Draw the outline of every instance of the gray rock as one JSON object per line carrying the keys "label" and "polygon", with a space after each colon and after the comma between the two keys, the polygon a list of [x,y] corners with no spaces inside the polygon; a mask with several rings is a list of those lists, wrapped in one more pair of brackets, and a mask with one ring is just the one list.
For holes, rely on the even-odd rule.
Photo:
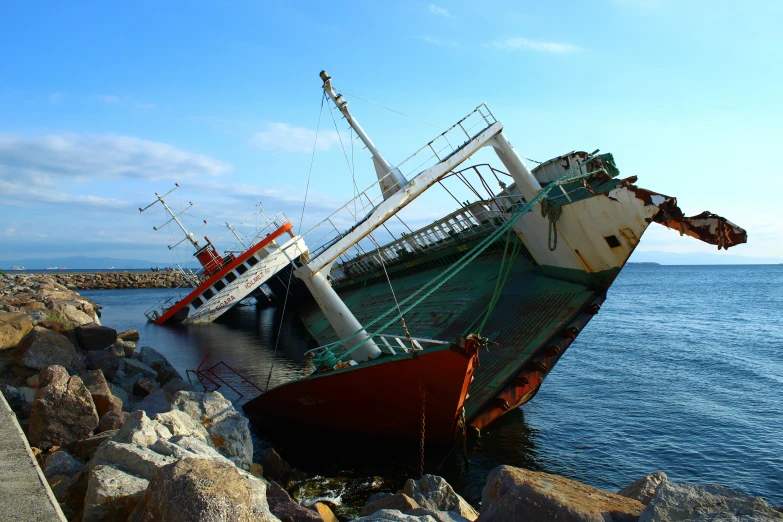
{"label": "gray rock", "polygon": [[78,376],[69,376],[65,368],[58,366],[51,366],[40,373],[39,387],[35,393],[35,400],[31,410],[28,437],[30,444],[44,450],[52,446],[63,446],[90,436],[98,424],[99,420],[91,395]]}
{"label": "gray rock", "polygon": [[246,469],[252,461],[253,455],[253,448],[248,419],[234,409],[233,405],[218,392],[211,392],[207,393],[180,391],[175,394],[171,403],[171,409],[183,411],[204,426],[218,451],[240,467]]}
{"label": "gray rock", "polygon": [[639,522],[712,521],[730,522],[739,521],[766,521],[783,520],[783,514],[776,511],[759,497],[752,497],[719,485],[707,485],[701,486],[664,482],[657,489],[651,501],[639,518]]}
{"label": "gray rock", "polygon": [[88,438],[77,441],[74,447],[74,454],[79,457],[86,460],[92,459],[99,446],[104,442],[113,438],[118,433],[117,429],[113,431],[109,431],[103,432]]}
{"label": "gray rock", "polygon": [[144,411],[140,410],[134,412],[129,415],[122,427],[113,439],[114,442],[132,444],[141,447],[148,447],[152,445],[160,438],[167,439],[171,438],[172,434],[163,424],[149,418]]}
{"label": "gray rock", "polygon": [[78,327],[74,329],[74,333],[81,349],[87,351],[102,350],[113,344],[117,338],[117,333],[114,329],[96,324],[86,324],[88,325]]}
{"label": "gray rock", "polygon": [[101,522],[109,520],[126,520],[129,515],[141,499],[146,491],[149,481],[128,474],[108,466],[98,465],[91,469],[89,473],[82,522]]}
{"label": "gray rock", "polygon": [[129,444],[116,442],[111,440],[102,444],[96,452],[91,463],[108,465],[141,478],[150,480],[160,468],[175,461],[170,457],[162,455],[150,449]]}
{"label": "gray rock", "polygon": [[33,328],[33,323],[30,317],[23,313],[14,313],[0,312],[0,351],[17,346],[22,340]]}
{"label": "gray rock", "polygon": [[184,412],[179,410],[172,410],[167,412],[158,414],[154,416],[154,420],[167,427],[173,436],[195,437],[210,447],[214,447],[211,437],[203,425]]}
{"label": "gray rock", "polygon": [[52,365],[58,365],[68,369],[72,368],[76,358],[76,349],[68,338],[52,330],[36,326],[21,342],[16,349],[14,358],[17,363],[32,369],[42,370]]}
{"label": "gray rock", "polygon": [[18,389],[9,385],[0,385],[0,390],[11,408],[15,413],[19,414],[26,410],[28,415],[30,406],[27,396]]}
{"label": "gray rock", "polygon": [[131,409],[134,411],[143,410],[149,415],[153,416],[157,414],[166,412],[171,409],[171,402],[169,396],[162,390],[158,389],[153,392],[143,399],[135,404]]}
{"label": "gray rock", "polygon": [[150,378],[146,377],[141,377],[134,383],[133,390],[133,395],[141,397],[145,397],[152,393],[156,388],[156,382]]}
{"label": "gray rock", "polygon": [[645,506],[649,504],[657,489],[661,484],[668,481],[667,475],[662,472],[656,472],[641,478],[617,492],[617,494],[640,501]]}
{"label": "gray rock", "polygon": [[478,520],[482,522],[487,521],[500,522],[524,520],[557,520],[563,522],[635,522],[645,507],[638,501],[607,492],[558,476],[507,466],[499,466],[490,472],[482,496],[482,511]]}
{"label": "gray rock", "polygon": [[174,379],[183,379],[177,371],[165,357],[157,351],[150,347],[146,346],[141,348],[139,355],[141,362],[149,366],[157,372],[159,373],[157,379],[161,384],[165,384]]}
{"label": "gray rock", "polygon": [[144,496],[129,518],[129,522],[144,522],[152,520],[164,520],[168,522],[225,521],[249,522],[254,521],[270,522],[279,520],[261,505],[255,503],[253,489],[250,484],[250,479],[243,477],[235,467],[225,462],[202,459],[184,459],[164,467],[151,481]]}
{"label": "gray rock", "polygon": [[178,391],[193,391],[192,385],[181,378],[177,378],[175,377],[162,386],[162,388],[166,393],[174,395]]}
{"label": "gray rock", "polygon": [[72,304],[60,301],[55,301],[51,308],[67,320],[77,326],[95,323],[100,324],[96,317],[92,317]]}
{"label": "gray rock", "polygon": [[125,366],[124,370],[127,376],[136,375],[143,377],[147,377],[156,381],[158,375],[156,371],[140,361],[130,358],[124,358]]}
{"label": "gray rock", "polygon": [[385,509],[376,512],[371,515],[357,519],[355,522],[363,521],[364,522],[439,522],[435,518],[430,515],[424,515],[420,516],[404,514],[398,510]]}
{"label": "gray rock", "polygon": [[320,515],[314,511],[301,506],[291,498],[285,490],[275,482],[271,482],[267,488],[266,496],[270,511],[277,517],[283,520],[291,520],[294,522],[323,522]]}
{"label": "gray rock", "polygon": [[95,350],[87,353],[86,359],[88,368],[92,370],[101,370],[107,380],[114,381],[119,371],[123,369],[125,364],[126,359],[117,356],[110,351],[104,350]]}
{"label": "gray rock", "polygon": [[72,477],[81,472],[84,466],[63,449],[52,453],[47,456],[44,462],[44,473],[47,478],[59,475],[63,476]]}
{"label": "gray rock", "polygon": [[471,505],[455,492],[444,478],[434,475],[424,475],[421,480],[408,479],[402,492],[412,498],[422,507],[434,511],[454,511],[463,517],[472,521],[477,519],[479,515]]}
{"label": "gray rock", "polygon": [[44,310],[35,310],[26,312],[26,314],[31,320],[33,325],[38,325],[43,322],[49,320],[49,316]]}
{"label": "gray rock", "polygon": [[121,400],[123,405],[122,409],[129,412],[131,403],[130,398],[128,394],[124,389],[119,386],[109,382],[108,385],[113,396]]}

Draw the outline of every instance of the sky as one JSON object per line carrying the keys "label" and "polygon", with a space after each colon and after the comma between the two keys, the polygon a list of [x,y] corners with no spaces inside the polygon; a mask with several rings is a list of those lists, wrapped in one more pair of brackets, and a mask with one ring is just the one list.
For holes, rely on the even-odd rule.
{"label": "sky", "polygon": [[[187,229],[203,234],[228,247],[225,222],[239,225],[256,211],[259,201],[270,215],[281,211],[305,230],[376,180],[369,153],[352,140],[345,124],[323,104],[319,71],[326,68],[357,118],[389,161],[395,165],[485,101],[522,157],[540,161],[574,150],[612,152],[623,177],[636,175],[640,186],[676,197],[687,216],[710,210],[748,229],[749,243],[730,250],[737,259],[783,261],[783,209],[777,198],[783,168],[777,155],[783,135],[781,2],[671,0],[644,0],[445,2],[383,2],[0,2],[0,260],[78,255],[180,261],[190,257],[187,245],[168,251],[181,237],[167,227],[153,231],[167,219],[158,205],[140,215],[138,210],[179,184],[168,200],[178,210],[194,204],[182,217]],[[633,258],[648,252],[715,253],[715,248],[652,225]],[[414,207],[408,219],[420,226],[444,212],[437,204]]]}

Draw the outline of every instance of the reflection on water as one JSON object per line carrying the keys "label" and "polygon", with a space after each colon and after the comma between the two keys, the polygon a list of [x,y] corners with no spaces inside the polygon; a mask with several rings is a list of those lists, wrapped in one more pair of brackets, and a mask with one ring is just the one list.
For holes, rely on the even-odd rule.
{"label": "reflection on water", "polygon": [[[783,266],[716,266],[710,267],[628,266],[611,288],[606,303],[567,352],[531,402],[499,419],[468,447],[470,466],[464,471],[460,448],[447,457],[428,450],[425,470],[442,474],[470,501],[479,500],[487,473],[501,463],[563,475],[611,491],[653,471],[666,471],[674,481],[720,484],[761,496],[773,504],[783,504],[783,342],[779,333],[783,314]],[[315,346],[298,321],[285,317],[279,345],[275,352],[275,330],[282,320],[276,308],[238,310],[221,324],[171,328],[144,323],[143,312],[170,290],[108,290],[80,292],[104,306],[103,322],[119,330],[137,328],[141,336],[140,346],[149,345],[164,353],[183,375],[210,354],[208,365],[223,360],[263,388],[274,364],[272,385],[299,377],[304,370],[303,352]],[[341,479],[347,497],[358,503],[370,488],[399,488],[405,478],[418,475],[419,455],[417,448],[364,440],[341,450],[322,434],[312,430],[271,440],[290,464],[312,474]],[[257,449],[266,444],[263,437],[275,437],[274,430],[262,421],[254,423]],[[220,390],[235,403],[244,402],[226,389]],[[239,389],[249,398],[256,393],[251,386]]]}

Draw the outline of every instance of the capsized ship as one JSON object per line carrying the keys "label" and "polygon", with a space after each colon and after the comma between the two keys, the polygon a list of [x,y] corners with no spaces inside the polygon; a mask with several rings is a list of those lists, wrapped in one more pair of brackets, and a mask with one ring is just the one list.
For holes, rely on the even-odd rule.
{"label": "capsized ship", "polygon": [[[244,410],[299,425],[354,434],[414,439],[422,436],[421,414],[438,410],[437,428],[427,422],[427,440],[447,441],[465,427],[483,428],[509,410],[529,401],[570,344],[599,310],[608,289],[653,221],[725,250],[748,240],[744,230],[710,211],[686,218],[674,198],[636,186],[636,177],[622,178],[611,154],[572,152],[547,161],[531,170],[506,137],[503,126],[483,104],[396,167],[387,161],[349,110],[347,100],[332,87],[332,78],[322,71],[323,90],[370,153],[379,180],[303,236],[310,250],[293,265],[294,278],[284,269],[268,284],[295,309],[312,335],[324,345],[315,350],[314,374],[273,388],[246,404]],[[431,188],[445,188],[443,199],[453,195],[446,182],[459,184],[473,195],[471,202],[457,199],[458,208],[430,225],[398,234],[392,242],[378,242],[378,230]],[[500,165],[469,163],[482,148],[493,152]],[[460,352],[468,361],[445,363],[446,352]],[[336,224],[347,220],[354,225],[342,231]]]}
{"label": "capsized ship", "polygon": [[170,250],[187,240],[195,250],[193,255],[201,265],[201,270],[194,272],[177,266],[177,270],[192,290],[183,297],[169,296],[144,312],[149,321],[159,325],[170,323],[184,323],[189,324],[210,323],[235,306],[259,298],[267,300],[263,285],[305,251],[303,240],[293,233],[291,224],[282,212],[273,218],[267,215],[261,206],[256,214],[262,219],[263,224],[246,237],[242,237],[233,226],[226,222],[227,229],[237,238],[238,249],[229,249],[222,257],[206,235],[206,244],[202,247],[193,234],[186,230],[179,217],[192,207],[192,203],[185,209],[176,214],[163,199],[180,186],[175,183],[175,188],[162,196],[157,194],[154,202],[138,211],[144,212],[157,203],[162,205],[170,219],[153,230],[158,230],[170,223],[175,223],[186,236],[179,243],[169,246]]}

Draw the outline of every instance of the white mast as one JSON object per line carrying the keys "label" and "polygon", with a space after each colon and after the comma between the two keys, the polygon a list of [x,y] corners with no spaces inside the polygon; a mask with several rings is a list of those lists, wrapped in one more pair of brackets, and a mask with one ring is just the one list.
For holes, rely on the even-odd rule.
{"label": "white mast", "polygon": [[[173,249],[187,239],[197,251],[201,248],[198,242],[195,238],[193,234],[188,232],[178,218],[193,206],[192,202],[183,210],[177,214],[172,211],[163,198],[169,195],[179,187],[178,183],[175,183],[175,187],[170,191],[162,196],[160,196],[157,192],[155,193],[157,200],[143,208],[139,208],[140,213],[145,211],[151,207],[156,203],[160,202],[171,217],[168,221],[157,227],[152,228],[156,231],[172,221],[174,221],[181,229],[185,235],[185,239],[173,245],[168,246],[169,249]],[[205,220],[201,228],[208,223]]]}
{"label": "white mast", "polygon": [[344,99],[341,94],[336,94],[331,84],[331,78],[326,71],[321,71],[320,76],[323,81],[323,89],[336,106],[344,116],[350,125],[367,148],[371,152],[374,166],[382,190],[383,198],[387,199],[398,190],[407,184],[407,181],[400,171],[389,163],[380,152],[361,126],[348,110],[348,101]]}

